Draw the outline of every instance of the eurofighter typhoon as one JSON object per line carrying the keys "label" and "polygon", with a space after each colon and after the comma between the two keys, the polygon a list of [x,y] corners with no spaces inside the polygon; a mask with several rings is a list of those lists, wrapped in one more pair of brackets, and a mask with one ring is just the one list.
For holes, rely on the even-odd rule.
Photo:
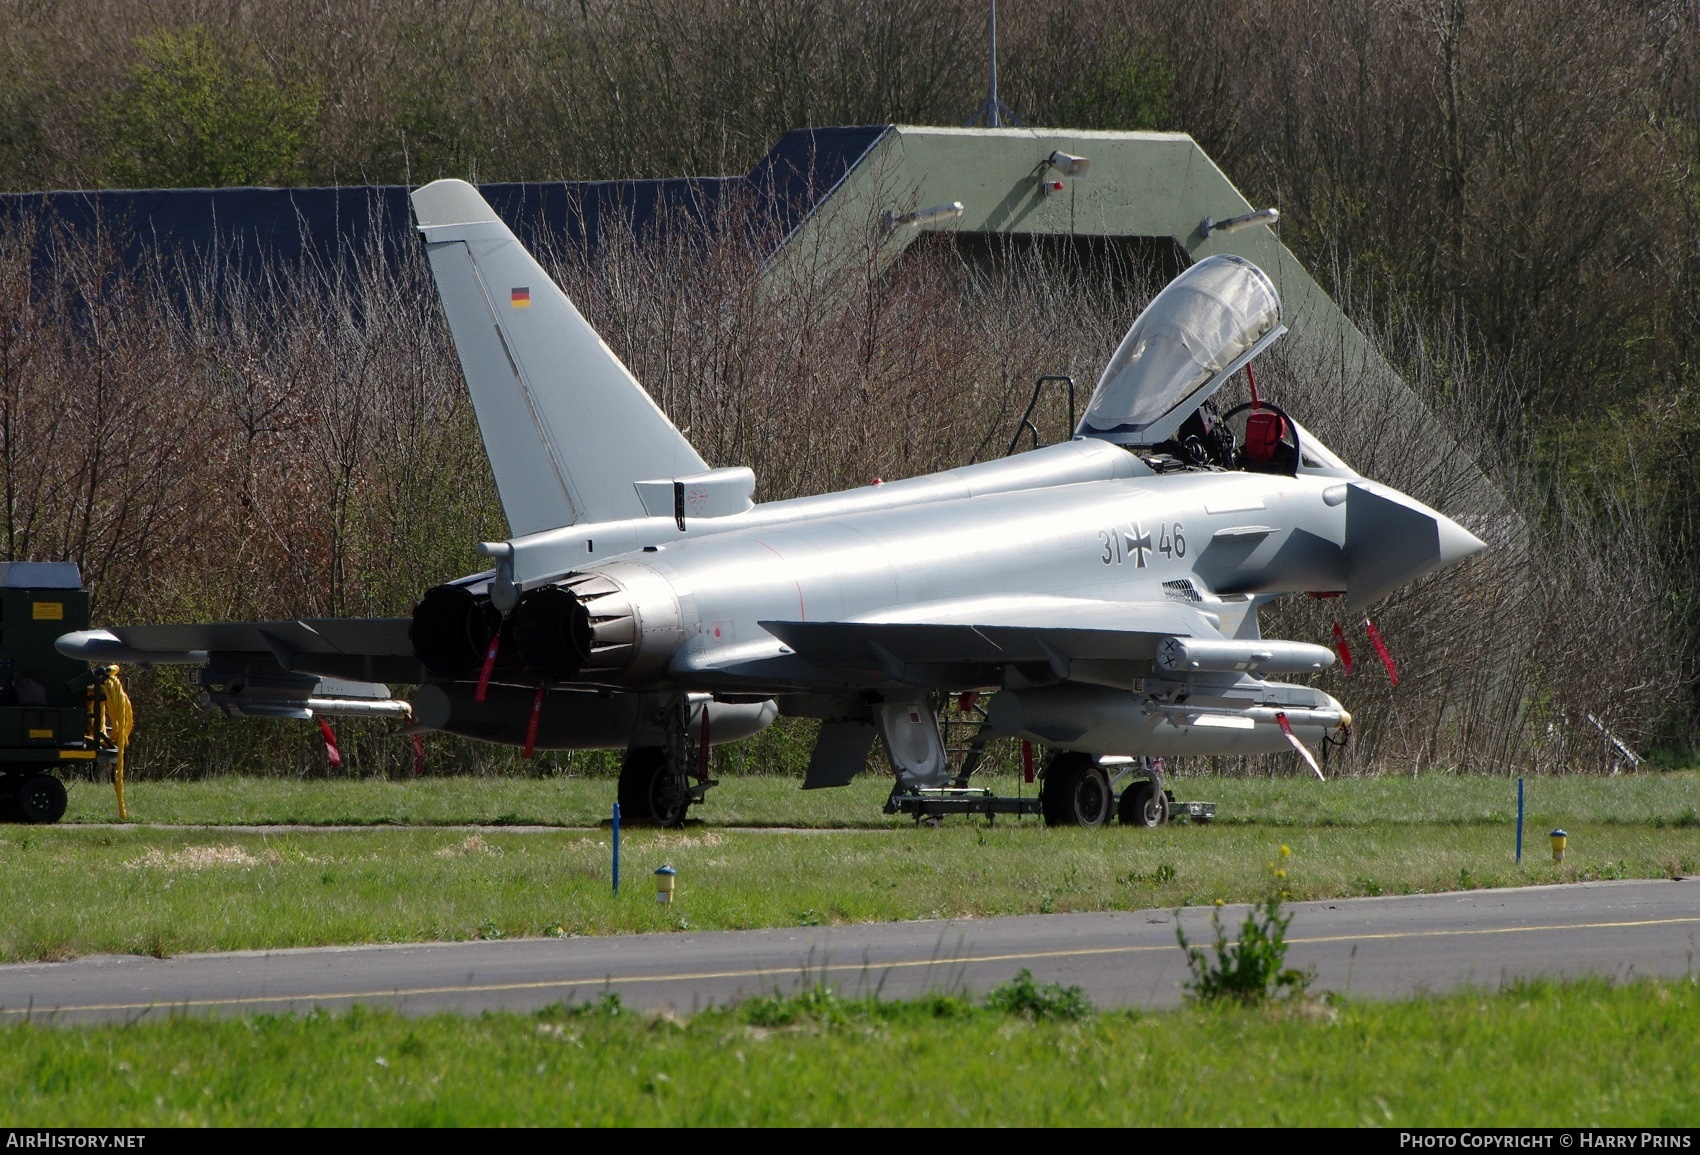
{"label": "eurofighter typhoon", "polygon": [[[308,719],[316,713],[410,716],[414,726],[534,749],[624,749],[618,796],[625,817],[675,826],[709,789],[708,748],[755,734],[782,713],[822,720],[803,788],[847,785],[881,739],[901,797],[963,786],[971,767],[952,769],[933,706],[942,695],[984,691],[986,730],[1043,748],[1040,805],[1049,824],[1162,823],[1168,802],[1155,769],[1159,756],[1260,754],[1312,747],[1350,727],[1350,713],[1328,693],[1268,676],[1315,673],[1335,661],[1329,647],[1262,637],[1258,611],[1286,593],[1341,595],[1355,608],[1484,547],[1448,517],[1358,474],[1279,408],[1261,399],[1219,415],[1211,395],[1286,331],[1271,279],[1245,259],[1214,255],[1180,273],[1139,316],[1104,370],[1071,440],[954,470],[836,493],[756,504],[750,467],[710,468],[471,185],[444,179],[412,193],[413,209],[475,408],[512,536],[476,546],[492,568],[424,592],[411,617],[125,627],[65,635],[63,652],[93,661],[199,663],[203,702],[232,713]],[[393,698],[386,682],[418,685],[410,703]],[[1140,766],[1118,798],[1111,781]]]}

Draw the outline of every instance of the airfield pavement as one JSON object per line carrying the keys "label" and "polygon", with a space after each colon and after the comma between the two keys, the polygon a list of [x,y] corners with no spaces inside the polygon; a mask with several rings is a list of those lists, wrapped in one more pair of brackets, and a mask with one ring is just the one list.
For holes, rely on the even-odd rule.
{"label": "airfield pavement", "polygon": [[[258,951],[172,957],[98,956],[67,962],[0,965],[0,1021],[130,1021],[184,1013],[272,1013],[362,1005],[392,1007],[409,1014],[531,1009],[558,1002],[586,1002],[612,990],[634,1009],[688,1011],[747,997],[826,983],[845,995],[878,991],[883,998],[913,997],[930,990],[985,992],[1026,967],[1038,981],[1080,986],[1098,1007],[1168,1008],[1182,1002],[1188,972],[1175,938],[1175,919],[1198,946],[1211,944],[1210,907],[1144,911],[799,927],[765,930]],[[1292,903],[1288,964],[1317,969],[1313,990],[1379,998],[1474,987],[1490,989],[1520,978],[1684,976],[1694,973],[1700,932],[1700,879],[1623,881]],[[1248,908],[1232,905],[1221,909],[1223,926],[1235,929]]]}

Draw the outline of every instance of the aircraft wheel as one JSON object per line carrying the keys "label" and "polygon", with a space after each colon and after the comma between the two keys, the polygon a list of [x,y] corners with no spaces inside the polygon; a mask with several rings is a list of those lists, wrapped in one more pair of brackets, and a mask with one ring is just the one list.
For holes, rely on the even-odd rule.
{"label": "aircraft wheel", "polygon": [[634,822],[651,822],[668,828],[683,825],[691,801],[684,778],[669,768],[664,751],[658,747],[645,747],[629,751],[623,764],[618,787],[618,796],[623,819]]}
{"label": "aircraft wheel", "polygon": [[1146,778],[1131,783],[1121,794],[1118,810],[1118,818],[1122,825],[1154,828],[1166,824],[1168,820],[1167,796]]}
{"label": "aircraft wheel", "polygon": [[1107,774],[1084,753],[1068,752],[1054,756],[1047,767],[1041,791],[1041,808],[1046,825],[1099,827],[1108,824],[1113,798]]}
{"label": "aircraft wheel", "polygon": [[50,824],[58,822],[67,809],[67,791],[61,780],[52,774],[36,773],[24,779],[13,795],[16,813],[21,821],[32,824]]}

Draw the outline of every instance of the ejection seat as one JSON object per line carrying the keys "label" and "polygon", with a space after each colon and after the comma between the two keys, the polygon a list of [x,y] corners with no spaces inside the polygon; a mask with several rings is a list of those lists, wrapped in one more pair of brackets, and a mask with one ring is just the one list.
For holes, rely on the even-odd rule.
{"label": "ejection seat", "polygon": [[1235,407],[1224,415],[1224,420],[1246,413],[1245,431],[1238,462],[1239,467],[1248,471],[1296,476],[1301,461],[1297,428],[1281,409],[1266,401],[1258,400]]}

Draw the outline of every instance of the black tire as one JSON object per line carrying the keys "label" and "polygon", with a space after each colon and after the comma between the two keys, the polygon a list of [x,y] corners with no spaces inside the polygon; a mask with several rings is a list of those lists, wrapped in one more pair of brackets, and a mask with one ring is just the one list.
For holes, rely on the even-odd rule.
{"label": "black tire", "polygon": [[623,763],[618,789],[618,797],[623,821],[675,827],[683,825],[691,800],[684,778],[668,767],[664,751],[656,746],[630,750]]}
{"label": "black tire", "polygon": [[1113,796],[1107,774],[1084,753],[1068,752],[1053,756],[1047,767],[1041,789],[1041,809],[1047,826],[1075,826],[1098,827],[1108,824],[1111,812]]}
{"label": "black tire", "polygon": [[16,813],[20,821],[31,824],[50,824],[58,822],[63,816],[67,807],[67,791],[62,781],[50,773],[36,773],[25,778],[17,787],[13,796]]}
{"label": "black tire", "polygon": [[1119,799],[1118,818],[1122,825],[1152,828],[1166,825],[1169,815],[1167,795],[1147,779],[1140,779],[1127,786]]}

